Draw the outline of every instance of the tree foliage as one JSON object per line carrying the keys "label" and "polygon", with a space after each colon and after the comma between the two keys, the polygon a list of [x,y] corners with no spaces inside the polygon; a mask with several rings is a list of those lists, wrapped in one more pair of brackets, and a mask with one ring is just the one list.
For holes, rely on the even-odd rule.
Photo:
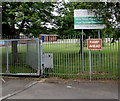
{"label": "tree foliage", "polygon": [[[47,33],[49,29],[49,28],[45,26],[48,22],[49,23],[53,24],[53,16],[52,11],[54,10],[54,6],[53,3],[47,2],[42,3],[42,2],[10,2],[3,2],[2,5],[2,38],[11,38],[12,35],[12,38],[19,38],[20,33],[27,34],[33,33],[34,35],[38,36],[40,34]],[[18,56],[17,41],[12,41],[12,62],[13,64],[18,62],[19,60]],[[8,37],[9,36],[11,37]]]}
{"label": "tree foliage", "polygon": [[[2,20],[3,30],[3,34],[8,35],[6,34],[17,36],[22,32],[25,34],[33,33],[35,35],[47,33],[48,34],[53,33],[51,34],[68,35],[73,35],[80,34],[80,31],[82,30],[74,30],[74,10],[77,9],[91,9],[91,10],[95,9],[94,13],[95,12],[97,17],[102,16],[103,20],[103,23],[107,26],[102,32],[103,35],[112,35],[110,36],[116,38],[120,37],[119,31],[120,15],[119,17],[120,12],[119,7],[120,9],[120,3],[118,2],[59,2],[59,1],[55,3],[47,2],[8,2],[2,3]],[[96,34],[97,30],[84,30],[85,34],[86,32],[88,36],[91,35]],[[47,24],[49,24],[49,23],[54,26],[51,28],[49,28]],[[53,15],[52,11],[54,11],[58,14],[57,15]]]}
{"label": "tree foliage", "polygon": [[118,39],[120,36],[120,34],[117,32],[119,32],[120,22],[120,18],[119,13],[120,15],[120,8],[119,10],[120,6],[120,2],[105,2],[97,3],[99,2],[95,2],[93,3],[89,3],[90,6],[88,7],[91,9],[96,9],[95,14],[96,12],[96,16],[100,16],[101,15],[103,19],[103,23],[106,24],[107,28],[102,31],[104,33],[102,34],[109,35],[114,38]]}
{"label": "tree foliage", "polygon": [[[118,27],[120,23],[120,15],[119,17],[120,12],[119,7],[120,9],[120,3],[118,2],[105,2],[107,3],[103,2],[67,2],[69,3],[64,3],[64,8],[62,8],[62,12],[64,12],[63,15],[65,16],[61,17],[58,17],[58,22],[60,27],[58,29],[58,33],[67,35],[68,33],[68,35],[73,34],[77,34],[81,33],[79,31],[81,30],[74,30],[74,10],[77,9],[89,9],[96,13],[96,17],[98,17],[98,19],[101,15],[103,19],[102,20],[105,25],[106,23],[106,28],[104,30],[103,29],[101,34],[104,35],[111,35],[111,37],[115,38],[119,38],[120,36],[119,31],[119,27]],[[97,30],[86,30],[83,32],[87,33],[88,37],[90,35],[96,34]]]}
{"label": "tree foliage", "polygon": [[[47,2],[41,3],[43,2],[34,2],[36,3],[30,2],[3,2],[2,5],[2,19],[3,31],[3,35],[10,35],[17,36],[17,38],[22,31],[24,34],[28,34],[30,33],[37,34],[46,33],[48,29],[48,27],[44,26],[48,23],[54,24],[53,23],[53,16],[52,11],[54,10],[54,6],[53,3]],[[8,30],[6,31],[6,26]],[[8,34],[7,32],[8,31]]]}

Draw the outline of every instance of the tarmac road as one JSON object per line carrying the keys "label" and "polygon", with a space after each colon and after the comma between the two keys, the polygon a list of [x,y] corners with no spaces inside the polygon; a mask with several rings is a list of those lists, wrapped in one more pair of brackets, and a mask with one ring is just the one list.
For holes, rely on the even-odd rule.
{"label": "tarmac road", "polygon": [[46,82],[39,80],[41,81],[35,80],[26,80],[22,79],[22,80],[17,79],[14,79],[6,81],[6,83],[3,83],[2,87],[3,91],[3,98],[12,99],[118,99],[118,84],[113,82],[83,82],[61,83],[52,83]]}

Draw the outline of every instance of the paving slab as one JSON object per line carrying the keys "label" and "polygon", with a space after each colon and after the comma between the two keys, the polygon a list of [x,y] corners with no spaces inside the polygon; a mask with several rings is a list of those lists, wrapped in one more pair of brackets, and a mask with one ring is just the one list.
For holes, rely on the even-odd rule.
{"label": "paving slab", "polygon": [[5,96],[7,96],[15,92],[24,88],[25,86],[34,82],[34,80],[28,79],[22,79],[16,78],[12,79],[4,78],[4,82],[2,82],[2,87],[1,85],[2,89],[2,94],[3,98]]}

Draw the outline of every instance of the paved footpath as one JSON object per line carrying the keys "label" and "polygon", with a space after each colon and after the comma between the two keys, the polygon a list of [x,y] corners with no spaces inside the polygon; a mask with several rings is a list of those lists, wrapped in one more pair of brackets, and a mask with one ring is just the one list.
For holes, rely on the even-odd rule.
{"label": "paved footpath", "polygon": [[54,80],[50,82],[45,82],[45,79],[39,80],[33,80],[27,79],[29,80],[23,79],[8,79],[10,80],[6,80],[6,82],[2,84],[3,94],[3,98],[10,99],[118,99],[118,84],[114,82],[65,82],[64,80],[64,83],[56,82]]}

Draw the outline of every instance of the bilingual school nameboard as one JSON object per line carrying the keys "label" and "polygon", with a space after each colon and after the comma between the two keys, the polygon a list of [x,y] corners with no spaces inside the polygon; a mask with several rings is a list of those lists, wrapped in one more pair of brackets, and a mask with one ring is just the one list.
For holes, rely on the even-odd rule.
{"label": "bilingual school nameboard", "polygon": [[78,9],[74,10],[74,29],[104,29],[105,27],[104,23],[103,25],[102,22],[102,17],[97,18],[95,15],[96,14],[92,11],[87,9]]}

